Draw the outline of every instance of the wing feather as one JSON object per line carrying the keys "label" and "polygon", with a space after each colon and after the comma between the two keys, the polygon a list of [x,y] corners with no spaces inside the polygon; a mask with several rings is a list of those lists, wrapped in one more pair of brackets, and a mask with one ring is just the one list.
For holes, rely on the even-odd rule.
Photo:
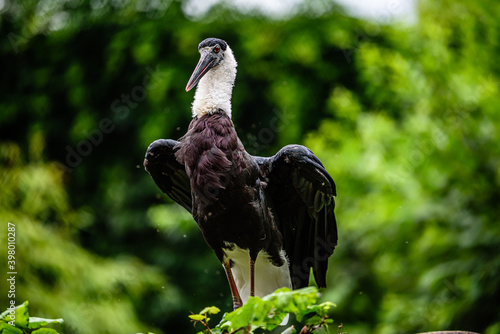
{"label": "wing feather", "polygon": [[337,243],[337,227],[334,213],[336,190],[334,182],[320,161],[308,148],[298,145],[288,145],[281,149],[275,156],[268,158],[259,157],[255,158],[260,167],[263,180],[267,183],[266,193],[271,202],[274,213],[277,217],[279,228],[283,236],[284,247],[289,259],[293,288],[308,286],[311,267],[318,287],[326,287],[326,273],[328,266],[328,258],[332,255]]}
{"label": "wing feather", "polygon": [[185,170],[185,166],[178,162],[175,156],[175,152],[180,148],[180,142],[169,139],[161,139],[155,141],[149,146],[145,156],[144,165],[145,169],[151,176],[159,188],[172,199],[190,212],[192,212],[192,200],[190,182]]}

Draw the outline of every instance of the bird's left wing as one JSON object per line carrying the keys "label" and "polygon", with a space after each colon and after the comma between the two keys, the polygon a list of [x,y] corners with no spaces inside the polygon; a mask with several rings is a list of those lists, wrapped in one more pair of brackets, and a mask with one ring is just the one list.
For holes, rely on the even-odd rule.
{"label": "bird's left wing", "polygon": [[145,156],[144,165],[145,169],[151,176],[159,188],[172,199],[190,212],[192,212],[192,202],[190,182],[183,165],[176,160],[175,153],[180,147],[180,142],[169,139],[161,139],[155,141],[149,146]]}
{"label": "bird's left wing", "polygon": [[326,287],[326,274],[328,263],[328,258],[333,252],[337,244],[337,227],[334,213],[336,190],[334,182],[318,158],[306,147],[299,145],[288,145],[283,148],[274,156],[269,158],[255,157],[260,168],[263,181],[267,183],[265,191],[271,202],[272,211],[277,217],[277,223],[283,238],[284,247],[288,257],[293,287],[298,288],[308,285],[311,267],[318,287]]}

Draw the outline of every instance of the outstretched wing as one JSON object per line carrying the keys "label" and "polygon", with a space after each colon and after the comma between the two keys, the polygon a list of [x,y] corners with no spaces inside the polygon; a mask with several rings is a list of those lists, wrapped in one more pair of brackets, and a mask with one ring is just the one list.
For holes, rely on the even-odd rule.
{"label": "outstretched wing", "polygon": [[334,181],[325,169],[321,162],[308,148],[298,145],[288,145],[283,148],[274,156],[269,158],[255,157],[260,167],[263,180],[267,182],[266,191],[267,197],[271,200],[274,213],[277,217],[278,225],[283,237],[284,247],[290,262],[290,269],[293,287],[298,288],[308,285],[311,267],[318,287],[326,287],[326,274],[329,256],[332,255],[337,243],[337,228],[334,213],[336,190]]}
{"label": "outstretched wing", "polygon": [[192,212],[192,202],[190,182],[188,177],[185,171],[185,167],[176,160],[175,153],[180,147],[179,142],[171,139],[161,139],[155,141],[149,146],[145,156],[144,165],[145,169],[151,176],[159,188],[172,199],[190,212]]}

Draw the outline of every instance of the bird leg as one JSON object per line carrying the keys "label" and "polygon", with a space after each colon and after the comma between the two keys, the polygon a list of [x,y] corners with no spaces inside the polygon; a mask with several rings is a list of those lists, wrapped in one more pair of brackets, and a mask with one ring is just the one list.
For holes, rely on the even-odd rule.
{"label": "bird leg", "polygon": [[255,259],[254,261],[251,257],[250,262],[250,296],[255,296]]}
{"label": "bird leg", "polygon": [[223,267],[224,267],[229,284],[233,300],[233,304],[234,310],[235,310],[243,305],[243,303],[238,291],[232,272],[231,267],[229,261],[225,262],[223,262]]}

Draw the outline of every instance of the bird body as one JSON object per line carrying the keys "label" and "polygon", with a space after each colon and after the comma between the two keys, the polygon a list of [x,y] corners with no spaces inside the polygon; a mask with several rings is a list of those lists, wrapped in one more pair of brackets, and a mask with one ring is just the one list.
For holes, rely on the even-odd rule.
{"label": "bird body", "polygon": [[231,50],[224,40],[210,38],[199,44],[201,58],[186,87],[187,91],[198,84],[192,108],[193,118],[185,135],[177,141],[171,140],[156,140],[148,149],[144,165],[162,191],[191,212],[205,239],[223,265],[229,282],[235,308],[239,307],[252,295],[264,296],[281,287],[298,288],[307,285],[312,267],[318,286],[326,286],[327,261],[337,243],[337,233],[334,212],[335,184],[317,157],[308,149],[299,145],[289,145],[280,150],[274,157],[266,158],[253,156],[247,153],[237,134],[231,119],[231,96],[236,74],[236,62]]}
{"label": "bird body", "polygon": [[222,263],[229,262],[232,269],[240,274],[235,275],[235,282],[244,303],[250,294],[250,283],[242,273],[249,265],[249,257],[255,261],[260,256],[257,266],[263,265],[263,258],[270,261],[273,265],[265,270],[259,270],[259,274],[269,274],[277,269],[273,280],[257,279],[256,294],[263,296],[281,287],[291,287],[290,278],[288,270],[282,270],[286,260],[282,253],[282,238],[267,201],[260,175],[260,167],[245,150],[236,133],[233,123],[226,113],[220,110],[193,119],[186,135],[181,138],[178,145],[179,149],[175,154],[176,159],[185,166],[187,176],[190,180],[193,201],[192,214],[208,244]]}

